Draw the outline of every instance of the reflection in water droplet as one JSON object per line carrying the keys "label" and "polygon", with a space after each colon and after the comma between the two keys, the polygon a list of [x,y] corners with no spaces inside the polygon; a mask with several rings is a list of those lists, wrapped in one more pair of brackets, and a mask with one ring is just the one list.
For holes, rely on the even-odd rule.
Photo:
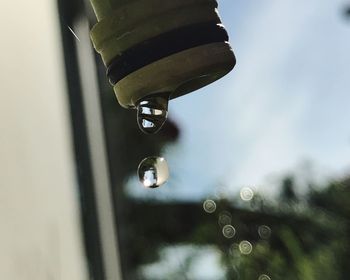
{"label": "reflection in water droplet", "polygon": [[204,201],[203,205],[203,209],[206,211],[204,212],[211,213],[215,212],[216,208],[216,203],[212,200],[207,200],[205,201]]}
{"label": "reflection in water droplet", "polygon": [[239,249],[241,253],[245,255],[249,255],[252,251],[253,248],[251,243],[249,241],[243,240],[245,241],[241,241],[239,245]]}
{"label": "reflection in water droplet", "polygon": [[137,106],[137,119],[139,127],[144,133],[149,134],[153,134],[158,132],[167,120],[168,111],[168,95],[151,95],[140,101]]}
{"label": "reflection in water droplet", "polygon": [[169,176],[169,172],[168,165],[165,159],[160,157],[148,157],[141,161],[138,168],[138,174],[140,182],[147,188],[156,188],[163,184],[168,180]]}
{"label": "reflection in water droplet", "polygon": [[219,225],[223,227],[223,226],[231,224],[232,220],[232,216],[228,211],[224,211],[219,214],[219,217],[218,221]]}
{"label": "reflection in water droplet", "polygon": [[268,275],[264,274],[263,274],[259,276],[258,280],[271,280],[271,279]]}
{"label": "reflection in water droplet", "polygon": [[227,238],[232,238],[234,237],[236,232],[235,228],[231,225],[225,225],[222,230],[223,235]]}
{"label": "reflection in water droplet", "polygon": [[242,188],[240,192],[240,196],[243,201],[248,201],[252,200],[252,199],[254,195],[254,193],[252,189],[248,187],[243,187],[245,188]]}
{"label": "reflection in water droplet", "polygon": [[263,239],[267,239],[270,238],[271,234],[271,230],[270,227],[269,227],[265,225],[261,225],[260,227],[259,225],[258,232],[259,236]]}

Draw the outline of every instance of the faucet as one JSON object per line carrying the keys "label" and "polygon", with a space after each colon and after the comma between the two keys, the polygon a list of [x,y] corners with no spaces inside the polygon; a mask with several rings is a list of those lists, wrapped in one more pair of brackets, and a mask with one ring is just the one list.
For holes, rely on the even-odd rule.
{"label": "faucet", "polygon": [[[91,38],[95,49],[101,55],[103,62],[107,69],[107,76],[114,89],[119,104],[126,108],[139,108],[138,118],[140,128],[146,132],[155,134],[166,120],[168,100],[187,94],[205,86],[217,80],[232,70],[236,62],[234,54],[228,42],[228,35],[222,23],[218,13],[218,4],[216,0],[90,0],[98,22],[91,30]],[[151,114],[152,118],[146,119]],[[156,122],[153,117],[157,116]]]}

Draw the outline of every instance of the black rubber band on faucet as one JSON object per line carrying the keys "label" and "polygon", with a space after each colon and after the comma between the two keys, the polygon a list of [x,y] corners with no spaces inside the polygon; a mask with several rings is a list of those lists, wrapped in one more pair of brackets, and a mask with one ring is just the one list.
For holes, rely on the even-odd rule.
{"label": "black rubber band on faucet", "polygon": [[163,58],[182,51],[202,45],[219,42],[223,42],[228,41],[228,34],[222,25],[215,22],[205,22],[176,29],[145,41],[128,49],[122,54],[113,59],[107,68],[107,75],[112,85],[114,85],[129,74],[145,66]]}

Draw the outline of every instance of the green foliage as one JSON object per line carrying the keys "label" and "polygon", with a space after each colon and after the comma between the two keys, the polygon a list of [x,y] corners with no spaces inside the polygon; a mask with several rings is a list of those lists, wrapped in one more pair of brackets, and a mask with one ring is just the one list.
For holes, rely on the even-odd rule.
{"label": "green foliage", "polygon": [[[221,257],[221,268],[225,273],[225,279],[231,279],[258,280],[260,275],[265,274],[272,279],[297,280],[338,280],[347,279],[350,274],[350,268],[348,264],[350,257],[349,239],[350,233],[349,223],[350,213],[350,180],[344,180],[340,182],[332,182],[325,186],[313,187],[307,195],[300,198],[294,191],[296,187],[293,179],[289,177],[281,182],[281,203],[277,204],[263,199],[260,195],[255,195],[255,201],[250,202],[251,207],[242,207],[238,200],[217,200],[217,211],[213,214],[204,213],[201,204],[177,202],[167,203],[158,203],[150,201],[136,203],[131,207],[130,218],[134,222],[129,224],[128,231],[131,235],[135,232],[142,232],[146,237],[147,247],[142,239],[135,239],[129,247],[129,255],[140,261],[136,265],[136,270],[148,263],[156,264],[161,259],[155,260],[164,246],[170,248],[179,244],[191,245],[195,248],[204,248],[209,245],[218,247]],[[222,227],[218,222],[218,213],[224,210],[232,214],[232,222],[237,232],[233,239],[227,239],[221,234]],[[177,272],[172,271],[170,276],[165,274],[163,279],[185,279],[191,268],[200,254],[200,249],[197,254],[193,254],[185,258]],[[238,244],[243,240],[249,240],[253,246],[252,252],[247,255],[241,254]],[[267,238],[260,237],[257,233],[257,227],[262,224],[268,225],[273,233]],[[164,220],[164,216],[169,219],[160,226],[159,221]],[[139,279],[151,279],[141,275]]]}

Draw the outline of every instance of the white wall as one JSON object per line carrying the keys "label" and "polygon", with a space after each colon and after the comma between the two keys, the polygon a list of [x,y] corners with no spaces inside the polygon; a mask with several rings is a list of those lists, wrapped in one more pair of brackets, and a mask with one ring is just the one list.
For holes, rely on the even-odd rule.
{"label": "white wall", "polygon": [[79,208],[69,123],[69,116],[65,86],[59,29],[55,1],[51,0],[22,1],[16,0],[6,1],[0,0],[0,159],[0,278],[8,280],[38,280],[61,279],[74,280],[87,279],[79,213]]}

